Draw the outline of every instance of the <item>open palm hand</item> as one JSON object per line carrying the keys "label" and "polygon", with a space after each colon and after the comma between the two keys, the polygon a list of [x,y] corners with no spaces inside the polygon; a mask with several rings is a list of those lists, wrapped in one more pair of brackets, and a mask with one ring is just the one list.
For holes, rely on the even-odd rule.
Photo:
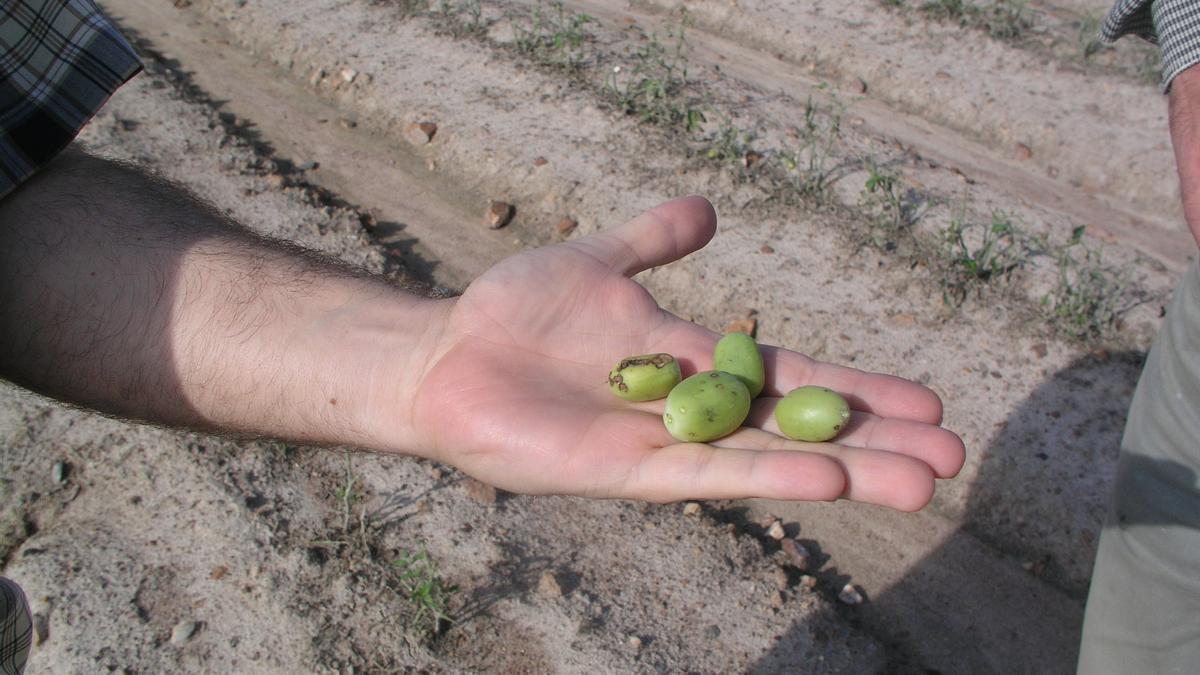
{"label": "open palm hand", "polygon": [[[687,374],[710,368],[718,335],[664,311],[630,275],[673,261],[701,248],[715,233],[715,215],[705,199],[687,198],[665,203],[620,227],[571,242],[526,252],[503,260],[473,283],[450,311],[439,357],[423,379],[414,402],[414,420],[423,431],[431,454],[487,482],[512,491],[671,501],[680,499],[761,497],[798,500],[831,500],[844,497],[911,511],[927,504],[932,495],[934,479],[955,475],[964,461],[961,440],[939,426],[942,404],[930,390],[903,379],[820,363],[794,352],[763,346],[768,384],[742,430],[710,444],[679,443],[668,434],[661,420],[664,402],[629,403],[612,396],[606,386],[607,371],[624,356],[662,351],[674,354]],[[801,443],[780,436],[771,411],[781,395],[804,383],[825,385],[847,396],[854,411],[850,427],[833,443]]]}

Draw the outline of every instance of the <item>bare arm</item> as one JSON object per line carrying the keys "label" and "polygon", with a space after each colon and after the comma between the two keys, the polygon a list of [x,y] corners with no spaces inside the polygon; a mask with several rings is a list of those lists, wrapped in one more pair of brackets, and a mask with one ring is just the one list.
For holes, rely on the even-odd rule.
{"label": "bare arm", "polygon": [[[281,243],[263,239],[229,221],[175,187],[118,164],[69,150],[0,204],[0,376],[47,395],[118,416],[201,429],[270,436],[311,443],[370,445],[364,418],[374,378],[386,376],[407,389],[405,359],[419,360],[436,337],[438,302],[406,294],[382,282]],[[411,442],[405,410],[397,410],[391,422],[397,443]]]}
{"label": "bare arm", "polygon": [[[768,385],[748,426],[712,445],[675,442],[662,423],[662,401],[636,405],[611,397],[604,382],[613,363],[631,354],[672,351],[695,368],[709,367],[717,335],[663,311],[631,276],[649,267],[670,263],[704,246],[716,231],[715,213],[705,199],[671,201],[606,232],[509,257],[478,278],[459,299],[437,300],[419,298],[286,245],[256,237],[173,188],[123,167],[72,151],[0,203],[0,374],[31,389],[112,414],[173,425],[276,437],[317,444],[344,444],[434,457],[512,491],[664,500],[761,496],[783,499],[850,499],[912,510],[930,501],[935,478],[952,477],[964,463],[963,442],[940,426],[941,402],[931,391],[913,382],[821,363],[785,349],[767,348]],[[782,393],[809,382],[833,387],[851,399],[855,414],[838,443],[806,444],[781,438],[771,426],[771,410]]]}
{"label": "bare arm", "polygon": [[1200,244],[1200,68],[1193,66],[1181,71],[1172,81],[1169,96],[1169,126],[1178,169],[1185,216],[1195,240]]}

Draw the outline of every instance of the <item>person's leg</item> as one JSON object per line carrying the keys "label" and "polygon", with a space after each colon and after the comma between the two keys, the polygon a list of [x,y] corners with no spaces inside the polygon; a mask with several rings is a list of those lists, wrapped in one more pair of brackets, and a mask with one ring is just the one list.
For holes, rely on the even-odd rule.
{"label": "person's leg", "polygon": [[8,579],[0,577],[0,675],[19,675],[23,672],[32,640],[32,622],[28,606],[23,592],[17,584]]}
{"label": "person's leg", "polygon": [[1200,265],[1193,263],[1171,302],[1165,321],[1138,383],[1123,438],[1112,507],[1101,536],[1086,609],[1079,665],[1079,673],[1200,673]]}

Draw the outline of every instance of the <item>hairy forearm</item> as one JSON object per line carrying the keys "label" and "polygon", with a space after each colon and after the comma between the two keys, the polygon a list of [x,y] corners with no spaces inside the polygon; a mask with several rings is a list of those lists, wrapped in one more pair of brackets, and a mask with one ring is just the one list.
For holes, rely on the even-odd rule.
{"label": "hairy forearm", "polygon": [[1185,217],[1196,241],[1200,246],[1200,67],[1193,66],[1181,72],[1172,80],[1172,87],[1169,96],[1169,117],[1170,131],[1178,170]]}
{"label": "hairy forearm", "polygon": [[402,400],[422,371],[418,363],[436,340],[440,304],[401,292],[380,281],[295,248],[254,235],[206,207],[180,189],[125,167],[71,150],[0,204],[0,375],[37,392],[114,415],[177,426],[275,437],[313,443],[379,446],[379,405],[397,406],[388,445],[404,445],[406,420]]}

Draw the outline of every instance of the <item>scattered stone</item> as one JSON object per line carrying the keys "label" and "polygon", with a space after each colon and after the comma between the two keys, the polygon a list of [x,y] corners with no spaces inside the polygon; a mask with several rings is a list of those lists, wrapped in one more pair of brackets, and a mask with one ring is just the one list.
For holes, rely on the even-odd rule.
{"label": "scattered stone", "polygon": [[701,512],[701,505],[697,502],[687,502],[683,508],[683,514],[690,516],[698,516]]}
{"label": "scattered stone", "polygon": [[438,128],[436,123],[427,121],[410,123],[405,129],[404,136],[409,142],[415,145],[422,145],[430,143],[433,139],[437,132]]}
{"label": "scattered stone", "polygon": [[1017,143],[1015,146],[1015,155],[1018,160],[1028,160],[1032,158],[1032,151],[1031,147],[1023,143]]}
{"label": "scattered stone", "polygon": [[170,642],[176,645],[180,645],[188,641],[194,635],[198,628],[197,622],[185,620],[176,624],[173,628],[171,632]]}
{"label": "scattered stone", "polygon": [[495,503],[497,499],[497,488],[472,478],[468,478],[463,481],[463,485],[467,495],[473,500],[480,504],[491,505]]}
{"label": "scattered stone", "polygon": [[784,553],[789,564],[803,571],[808,569],[810,555],[807,549],[801,544],[794,539],[785,537],[781,542],[781,549]]}
{"label": "scattered stone", "polygon": [[281,189],[287,185],[287,178],[281,174],[275,173],[267,175],[266,179],[270,188],[275,189]]}
{"label": "scattered stone", "polygon": [[228,570],[226,566],[221,565],[213,568],[210,573],[210,578],[214,580],[219,580],[227,574]]}
{"label": "scattered stone", "polygon": [[781,540],[787,535],[780,521],[776,520],[766,529],[766,534],[770,537],[776,540]]}
{"label": "scattered stone", "polygon": [[748,169],[759,163],[763,159],[763,155],[761,153],[754,151],[749,151],[743,156],[742,161],[744,167]]}
{"label": "scattered stone", "polygon": [[430,468],[430,474],[431,478],[435,481],[439,481],[443,478],[444,474],[441,468],[435,466]]}
{"label": "scattered stone", "polygon": [[252,579],[257,579],[261,574],[262,570],[260,564],[255,563],[250,566],[248,572],[248,576]]}
{"label": "scattered stone", "polygon": [[811,591],[816,587],[817,581],[816,577],[807,574],[801,576],[799,586],[806,591]]}
{"label": "scattered stone", "polygon": [[843,603],[849,605],[857,605],[863,603],[863,597],[859,591],[852,584],[847,583],[838,594],[838,599]]}
{"label": "scattered stone", "polygon": [[352,68],[343,68],[339,74],[343,82],[351,85],[358,76],[358,72]]}
{"label": "scattered stone", "polygon": [[906,313],[898,313],[891,317],[892,321],[898,326],[903,327],[910,327],[915,325],[916,319],[914,315]]}
{"label": "scattered stone", "polygon": [[778,610],[786,603],[786,595],[781,591],[776,591],[771,593],[770,605],[772,609]]}
{"label": "scattered stone", "polygon": [[776,566],[772,572],[772,580],[777,589],[781,591],[786,590],[790,587],[788,575],[784,568]]}
{"label": "scattered stone", "polygon": [[174,0],[173,4],[175,8],[186,8],[192,5],[192,0]]}
{"label": "scattered stone", "polygon": [[868,90],[868,86],[864,79],[860,77],[861,78],[856,78],[856,82],[854,84],[854,91],[861,95],[866,94]]}
{"label": "scattered stone", "polygon": [[629,647],[636,650],[640,650],[642,648],[643,644],[642,640],[637,636],[629,636],[627,643]]}
{"label": "scattered stone", "polygon": [[56,461],[52,467],[52,478],[55,483],[61,484],[65,482],[67,478],[69,470],[68,464],[64,461]]}
{"label": "scattered stone", "polygon": [[564,236],[569,234],[576,229],[578,224],[577,221],[569,217],[563,217],[556,225],[556,229],[559,234]]}
{"label": "scattered stone", "polygon": [[549,162],[544,156],[537,156],[533,161],[533,165],[538,167],[543,166]]}
{"label": "scattered stone", "polygon": [[350,117],[343,116],[338,118],[338,122],[341,127],[347,129],[357,128],[357,121]]}
{"label": "scattered stone", "polygon": [[39,646],[48,640],[50,636],[50,632],[49,617],[45,614],[36,612],[33,616],[34,640],[34,646]]}
{"label": "scattered stone", "polygon": [[746,334],[753,337],[755,334],[757,322],[755,318],[751,317],[744,319],[736,319],[727,323],[725,327],[725,333],[737,332]]}
{"label": "scattered stone", "polygon": [[326,76],[326,71],[322,68],[318,68],[312,72],[309,78],[309,84],[313,86],[317,86]]}
{"label": "scattered stone", "polygon": [[537,587],[538,594],[544,597],[551,598],[557,598],[563,595],[562,589],[555,574],[551,571],[547,570],[541,574]]}
{"label": "scattered stone", "polygon": [[1034,576],[1039,577],[1044,575],[1051,558],[1048,556],[1043,556],[1035,561],[1027,561],[1021,565],[1025,570]]}
{"label": "scattered stone", "polygon": [[1038,359],[1045,358],[1048,353],[1048,349],[1046,344],[1043,342],[1041,343],[1037,343],[1031,346],[1031,350]]}
{"label": "scattered stone", "polygon": [[706,627],[703,632],[704,637],[711,640],[716,639],[721,635],[721,630],[719,626],[714,624]]}
{"label": "scattered stone", "polygon": [[311,160],[298,164],[296,168],[301,171],[316,170],[320,165],[318,162]]}
{"label": "scattered stone", "polygon": [[935,73],[935,78],[943,80],[949,80],[953,79],[952,74],[942,70],[940,70]]}
{"label": "scattered stone", "polygon": [[511,204],[501,201],[491,201],[486,216],[486,223],[493,229],[498,229],[503,227],[509,223],[513,216],[515,209]]}
{"label": "scattered stone", "polygon": [[776,251],[769,245],[765,244],[760,248],[760,252],[764,254],[772,254]]}

